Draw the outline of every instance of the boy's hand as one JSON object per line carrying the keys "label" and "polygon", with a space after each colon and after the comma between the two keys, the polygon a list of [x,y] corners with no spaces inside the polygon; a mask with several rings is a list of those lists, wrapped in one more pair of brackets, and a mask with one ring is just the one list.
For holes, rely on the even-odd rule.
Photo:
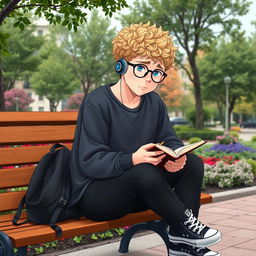
{"label": "boy's hand", "polygon": [[154,143],[150,143],[142,146],[134,153],[132,155],[132,159],[133,165],[135,165],[141,163],[150,163],[154,165],[158,165],[161,162],[165,155],[163,151],[147,151],[150,149],[154,147]]}
{"label": "boy's hand", "polygon": [[186,155],[185,155],[180,158],[174,161],[169,160],[165,163],[164,167],[167,171],[172,172],[176,172],[183,168],[185,164],[187,159]]}

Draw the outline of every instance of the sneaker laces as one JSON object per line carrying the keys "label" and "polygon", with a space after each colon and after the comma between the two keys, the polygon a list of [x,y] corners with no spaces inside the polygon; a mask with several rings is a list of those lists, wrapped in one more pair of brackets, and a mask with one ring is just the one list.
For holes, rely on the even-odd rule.
{"label": "sneaker laces", "polygon": [[193,232],[195,232],[198,228],[197,234],[199,235],[205,226],[205,225],[202,224],[197,218],[193,216],[193,215],[191,211],[191,215],[190,215],[188,220],[184,222],[185,226],[186,224],[190,224],[190,226],[188,226],[189,229],[193,228]]}

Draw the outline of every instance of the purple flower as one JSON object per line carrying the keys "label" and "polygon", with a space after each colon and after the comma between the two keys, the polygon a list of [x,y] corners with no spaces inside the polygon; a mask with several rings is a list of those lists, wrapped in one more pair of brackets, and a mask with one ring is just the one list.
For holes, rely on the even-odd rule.
{"label": "purple flower", "polygon": [[243,145],[239,143],[234,143],[229,144],[216,144],[210,148],[205,150],[208,151],[214,151],[231,152],[236,152],[238,153],[246,151],[255,152],[256,152],[256,150],[253,149],[249,147]]}

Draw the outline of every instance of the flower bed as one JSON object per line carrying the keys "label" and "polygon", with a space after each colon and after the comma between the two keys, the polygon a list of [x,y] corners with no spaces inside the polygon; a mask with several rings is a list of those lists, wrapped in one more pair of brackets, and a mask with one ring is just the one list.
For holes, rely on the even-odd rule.
{"label": "flower bed", "polygon": [[243,143],[238,142],[238,139],[234,136],[227,134],[223,136],[217,136],[218,143],[213,145],[208,145],[200,148],[195,151],[201,158],[205,165],[205,174],[203,184],[203,190],[209,187],[228,188],[235,188],[239,187],[248,186],[255,184],[256,166],[256,143],[252,142],[248,143],[243,142]]}

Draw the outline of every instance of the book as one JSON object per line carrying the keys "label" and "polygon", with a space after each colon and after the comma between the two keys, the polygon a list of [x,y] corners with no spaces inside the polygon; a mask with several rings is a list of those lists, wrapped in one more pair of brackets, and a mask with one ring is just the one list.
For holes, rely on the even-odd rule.
{"label": "book", "polygon": [[190,152],[208,142],[204,140],[201,140],[201,141],[186,145],[173,150],[170,148],[161,144],[162,143],[156,143],[152,149],[149,151],[161,150],[166,153],[166,155],[159,164],[159,165],[163,166],[164,165],[166,161],[170,160],[175,161],[175,160],[180,158],[184,155]]}

